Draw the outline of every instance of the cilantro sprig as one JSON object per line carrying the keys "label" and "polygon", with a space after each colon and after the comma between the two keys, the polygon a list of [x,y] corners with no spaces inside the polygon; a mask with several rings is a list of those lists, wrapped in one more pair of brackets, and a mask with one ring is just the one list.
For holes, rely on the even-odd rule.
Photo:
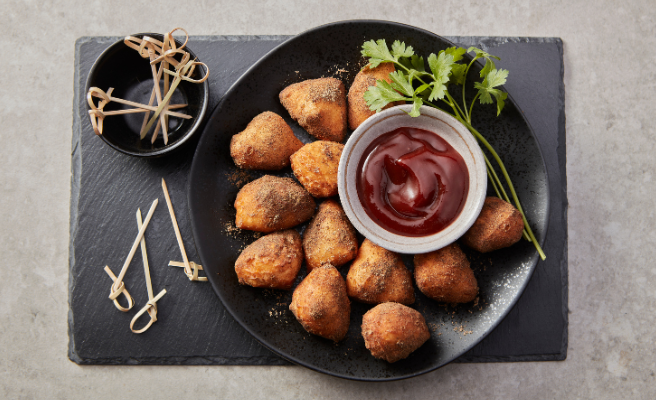
{"label": "cilantro sprig", "polygon": [[[486,139],[472,126],[472,117],[473,107],[477,100],[481,104],[496,104],[498,117],[504,107],[508,94],[499,88],[506,83],[509,71],[504,69],[497,69],[494,61],[501,59],[473,46],[468,48],[452,47],[439,51],[437,55],[432,53],[427,57],[428,70],[423,57],[415,54],[413,48],[398,40],[393,42],[390,49],[384,39],[366,41],[362,47],[362,55],[368,58],[370,68],[374,68],[383,63],[394,63],[397,70],[389,74],[390,82],[378,79],[376,86],[370,86],[363,96],[372,111],[380,112],[384,107],[393,102],[404,101],[412,103],[413,107],[408,114],[413,117],[420,116],[420,107],[424,104],[449,113],[465,125],[484,148],[490,153],[502,175],[511,195],[509,196],[488,156],[483,152],[490,181],[498,197],[510,202],[511,196],[524,221],[524,237],[533,243],[542,259],[547,259],[529,225],[511,180],[499,155]],[[483,81],[473,83],[477,93],[468,104],[465,94],[465,87],[469,70],[478,59],[485,62],[479,76]],[[449,93],[449,87],[461,86],[462,93],[461,105]],[[469,63],[463,56],[467,53],[474,53]],[[448,105],[452,112],[443,109],[437,104]]]}

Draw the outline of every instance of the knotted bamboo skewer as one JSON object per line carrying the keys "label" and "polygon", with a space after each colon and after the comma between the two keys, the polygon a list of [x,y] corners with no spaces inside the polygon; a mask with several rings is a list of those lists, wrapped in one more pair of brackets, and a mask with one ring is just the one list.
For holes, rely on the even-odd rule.
{"label": "knotted bamboo skewer", "polygon": [[[191,60],[188,52],[183,50],[186,46],[189,36],[186,30],[178,27],[164,34],[164,40],[160,41],[148,36],[141,38],[130,36],[125,37],[124,42],[127,46],[137,51],[141,57],[149,59],[153,81],[153,87],[148,105],[112,97],[112,87],[106,93],[95,87],[90,88],[87,97],[90,108],[89,113],[93,129],[96,135],[101,135],[103,131],[104,118],[108,116],[142,112],[145,113],[140,133],[140,137],[142,140],[158,118],[159,122],[153,131],[151,142],[155,141],[161,128],[163,133],[164,143],[168,145],[168,116],[188,119],[193,118],[189,115],[170,111],[172,109],[187,107],[187,104],[169,105],[171,97],[182,80],[194,83],[202,83],[209,77],[209,68],[203,63]],[[104,112],[103,108],[112,101],[137,107],[133,109]],[[183,31],[185,35],[185,42],[178,48],[172,34],[179,30]],[[200,79],[192,79],[195,68],[200,65],[205,68],[206,74]],[[164,97],[161,93],[159,81],[163,78],[164,82]],[[93,97],[98,97],[102,99],[97,107],[93,103]],[[157,107],[151,106],[157,98]],[[170,65],[175,68],[175,72],[169,70]],[[149,119],[150,111],[154,111],[154,115]],[[174,78],[170,84],[170,76]],[[180,56],[180,61],[174,57]],[[158,69],[156,64],[160,64]]]}
{"label": "knotted bamboo skewer", "polygon": [[[157,111],[156,107],[138,103],[131,101],[118,98],[111,96],[114,88],[111,88],[106,92],[96,87],[91,87],[87,94],[87,101],[91,109],[89,113],[94,131],[97,135],[101,135],[103,130],[103,122],[105,117],[111,115],[129,114],[131,113]],[[135,109],[131,109],[110,111],[103,111],[104,107],[110,102],[115,102],[135,107]],[[193,116],[168,110],[165,114],[190,120]],[[168,108],[181,108],[186,106],[186,104],[180,104],[176,105],[172,105]],[[101,99],[97,107],[93,101],[94,97]]]}
{"label": "knotted bamboo skewer", "polygon": [[[149,329],[152,324],[157,321],[157,307],[156,302],[167,292],[164,288],[155,298],[153,295],[152,283],[150,273],[148,260],[145,241],[145,237],[142,237],[141,242],[141,250],[145,276],[148,296],[149,299],[145,306],[134,316],[130,324],[130,328],[133,333],[139,334],[144,332]],[[135,323],[145,312],[149,312],[150,320],[147,325],[140,329],[136,330],[134,328]],[[136,214],[138,229],[141,230],[143,225],[141,213],[140,209],[138,209]]]}
{"label": "knotted bamboo skewer", "polygon": [[[142,225],[128,255],[117,278],[107,265],[104,269],[113,281],[113,283],[110,289],[110,293],[109,297],[120,311],[127,312],[133,307],[134,302],[130,300],[131,296],[127,292],[123,280],[131,261],[142,238],[158,203],[157,198],[152,204],[143,225]],[[117,298],[123,291],[128,300],[128,308],[123,307],[118,303]]]}
{"label": "knotted bamboo skewer", "polygon": [[[184,272],[191,281],[207,281],[207,277],[198,277],[198,271],[203,267],[195,263],[189,263],[184,245],[175,215],[165,180],[162,178],[162,186],[175,233],[179,246],[183,260]],[[172,262],[168,264],[175,263],[180,264],[176,262]],[[192,269],[192,264],[193,264],[193,272]],[[173,264],[174,266],[178,265]]]}

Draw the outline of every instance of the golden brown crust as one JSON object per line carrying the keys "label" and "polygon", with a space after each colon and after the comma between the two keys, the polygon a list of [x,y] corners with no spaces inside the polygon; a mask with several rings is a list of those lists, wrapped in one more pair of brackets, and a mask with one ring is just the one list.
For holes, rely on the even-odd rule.
{"label": "golden brown crust", "polygon": [[236,165],[245,169],[279,170],[289,165],[289,157],[304,145],[295,135],[292,130],[282,117],[272,112],[266,111],[256,116],[247,126],[245,130],[233,136],[230,145],[230,153]]}
{"label": "golden brown crust", "polygon": [[[375,113],[375,111],[371,111],[366,103],[363,96],[370,86],[377,86],[377,80],[384,80],[391,83],[389,76],[390,73],[395,71],[394,63],[383,63],[371,70],[369,66],[365,66],[356,76],[353,83],[348,92],[348,120],[350,129],[354,130],[364,121]],[[395,105],[404,104],[404,102],[395,102],[388,105],[382,109],[390,108]]]}
{"label": "golden brown crust", "polygon": [[350,320],[350,302],[347,295],[344,281],[336,268],[329,264],[312,270],[298,286],[293,293],[292,301],[289,308],[307,332],[338,342],[343,339],[348,331]]}
{"label": "golden brown crust", "polygon": [[391,363],[407,358],[410,354],[423,345],[431,337],[424,318],[418,311],[401,304],[389,302],[378,305],[370,310],[363,316],[362,333],[367,348],[375,358],[383,359]]}
{"label": "golden brown crust", "polygon": [[347,121],[346,91],[343,82],[335,78],[320,78],[305,81],[290,85],[280,93],[279,98],[282,104],[287,110],[292,118],[298,122],[308,133],[320,139],[341,142],[346,135]]}
{"label": "golden brown crust", "polygon": [[346,278],[347,290],[349,297],[361,302],[369,304],[375,304],[387,302],[395,302],[405,304],[412,304],[415,300],[411,274],[404,264],[399,255],[374,244],[366,238],[360,248],[357,256],[350,268]]}
{"label": "golden brown crust", "polygon": [[305,145],[291,156],[291,167],[296,177],[303,186],[315,197],[331,197],[337,195],[338,190],[337,179],[339,163],[344,145],[335,142],[319,140]]}
{"label": "golden brown crust", "polygon": [[326,263],[338,267],[353,259],[356,255],[358,250],[356,234],[355,230],[348,219],[341,206],[335,200],[327,200],[320,204],[318,211],[306,229],[303,236],[303,245],[308,272]]}
{"label": "golden brown crust", "polygon": [[482,253],[485,253],[503,248],[508,247],[518,242],[522,238],[523,224],[523,220],[520,212],[511,204],[496,197],[486,197],[481,213],[470,229],[463,235],[462,242],[469,247]]}
{"label": "golden brown crust", "polygon": [[240,284],[250,285],[254,287],[280,289],[290,289],[302,265],[303,257],[302,244],[300,234],[294,230],[286,230],[279,232],[275,232],[262,237],[252,243],[242,251],[235,264],[235,270]]}
{"label": "golden brown crust", "polygon": [[239,192],[234,204],[237,212],[235,224],[238,228],[264,232],[271,232],[290,228],[308,220],[313,216],[315,209],[315,202],[308,192],[291,178],[284,178],[267,175],[245,185]]}
{"label": "golden brown crust", "polygon": [[418,254],[414,256],[414,270],[415,280],[420,291],[434,300],[450,303],[466,303],[474,300],[478,294],[478,287],[477,282],[468,260],[458,245],[454,243],[439,250],[424,254]]}

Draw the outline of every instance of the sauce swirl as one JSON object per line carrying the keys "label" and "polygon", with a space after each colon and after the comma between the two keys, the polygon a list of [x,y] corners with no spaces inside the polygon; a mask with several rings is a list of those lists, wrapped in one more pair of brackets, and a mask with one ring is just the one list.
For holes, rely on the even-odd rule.
{"label": "sauce swirl", "polygon": [[462,156],[443,139],[433,132],[415,128],[403,127],[382,135],[368,146],[359,162],[360,175],[357,180],[357,189],[360,200],[367,214],[383,228],[395,234],[414,237],[425,236],[437,233],[451,224],[458,216],[464,206],[469,188],[469,174]]}

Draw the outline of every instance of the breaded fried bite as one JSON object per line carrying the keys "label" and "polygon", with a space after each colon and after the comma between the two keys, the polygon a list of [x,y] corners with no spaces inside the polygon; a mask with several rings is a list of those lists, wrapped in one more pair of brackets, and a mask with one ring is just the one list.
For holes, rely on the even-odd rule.
{"label": "breaded fried bite", "polygon": [[343,279],[335,267],[329,264],[312,270],[298,286],[293,293],[292,301],[289,308],[307,332],[338,342],[343,339],[348,331],[350,320],[350,302],[346,293],[346,287]]}
{"label": "breaded fried bite", "polygon": [[329,199],[320,204],[318,211],[306,229],[303,236],[303,245],[308,272],[328,262],[338,268],[357,256],[358,246],[355,230],[338,202]]}
{"label": "breaded fried bite", "polygon": [[[384,80],[390,83],[389,73],[396,71],[393,63],[383,63],[372,69],[367,65],[357,74],[352,85],[349,90],[348,95],[348,120],[350,129],[354,130],[364,121],[375,113],[375,111],[371,111],[364,98],[364,94],[370,86],[377,86],[377,80]],[[383,109],[389,108],[395,105],[404,104],[404,102],[395,102],[387,105]]]}
{"label": "breaded fried bite", "polygon": [[245,185],[238,193],[234,204],[236,209],[236,219],[235,223],[238,228],[262,232],[266,233],[290,228],[308,220],[313,216],[316,206],[314,200],[306,190],[292,179],[266,175]]}
{"label": "breaded fried bite", "polygon": [[331,197],[337,195],[338,191],[338,186],[337,181],[339,162],[344,146],[339,143],[328,141],[316,141],[305,145],[291,156],[291,166],[295,176],[311,195],[315,197]]}
{"label": "breaded fried bite", "polygon": [[349,297],[361,302],[369,304],[375,304],[389,302],[395,302],[403,304],[413,304],[415,299],[411,273],[406,267],[399,255],[376,245],[366,238],[360,248],[357,256],[350,268],[346,278],[347,290]]}
{"label": "breaded fried bite", "polygon": [[478,294],[479,289],[469,261],[456,242],[439,250],[424,254],[418,254],[414,256],[414,270],[415,280],[420,291],[428,297],[441,302],[452,303],[466,303],[474,300]]}
{"label": "breaded fried bite", "polygon": [[245,248],[238,258],[235,264],[235,270],[240,284],[261,288],[282,289],[286,290],[290,289],[301,267],[303,259],[303,254],[300,234],[295,230],[287,230],[269,234],[260,238]]}
{"label": "breaded fried bite", "polygon": [[319,78],[296,83],[287,87],[278,95],[282,104],[287,110],[292,118],[298,122],[309,134],[319,139],[340,142],[345,138],[347,123],[346,87],[340,80],[333,78]]}
{"label": "breaded fried bite", "polygon": [[272,112],[267,111],[256,116],[247,126],[245,130],[233,136],[230,143],[230,153],[236,165],[244,169],[278,170],[290,165],[289,157],[304,145],[295,135],[292,130],[282,117]]}
{"label": "breaded fried bite", "polygon": [[392,363],[406,358],[425,343],[431,337],[424,318],[418,311],[401,304],[390,302],[378,305],[370,310],[364,315],[361,328],[366,347],[374,357]]}
{"label": "breaded fried bite", "polygon": [[520,212],[511,204],[496,197],[487,197],[480,214],[470,229],[462,236],[462,242],[469,247],[482,253],[485,253],[503,248],[508,247],[518,242],[522,238],[523,224],[523,220]]}

